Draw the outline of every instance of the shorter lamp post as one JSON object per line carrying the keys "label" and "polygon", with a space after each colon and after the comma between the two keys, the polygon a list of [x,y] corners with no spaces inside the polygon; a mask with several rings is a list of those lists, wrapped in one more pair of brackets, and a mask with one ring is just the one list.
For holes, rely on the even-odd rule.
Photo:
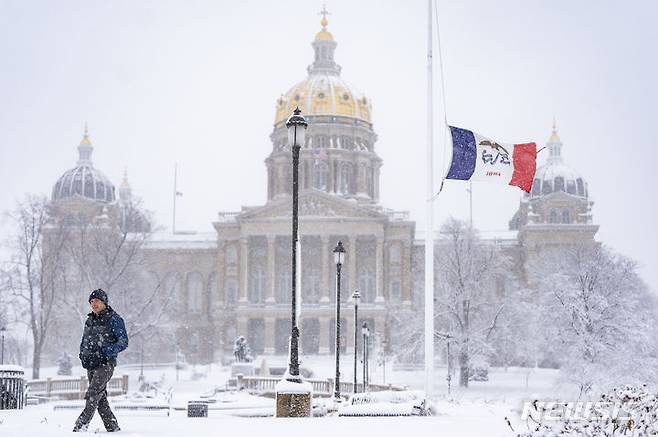
{"label": "shorter lamp post", "polygon": [[370,331],[368,327],[367,322],[364,321],[362,326],[363,346],[363,391],[366,392],[368,385],[368,339],[370,335]]}
{"label": "shorter lamp post", "polygon": [[0,328],[1,340],[1,345],[0,360],[0,364],[4,364],[4,343],[6,328],[7,327],[3,326]]}
{"label": "shorter lamp post", "polygon": [[353,393],[358,393],[357,370],[358,341],[358,306],[360,298],[360,294],[358,290],[355,290],[351,297],[354,299],[354,366],[353,389]]}
{"label": "shorter lamp post", "polygon": [[340,396],[340,308],[341,302],[340,300],[341,270],[345,255],[345,250],[341,241],[338,241],[337,247],[333,250],[335,265],[336,263],[336,300],[335,341],[335,357],[336,361],[335,366],[335,380],[334,401],[339,403],[341,399]]}

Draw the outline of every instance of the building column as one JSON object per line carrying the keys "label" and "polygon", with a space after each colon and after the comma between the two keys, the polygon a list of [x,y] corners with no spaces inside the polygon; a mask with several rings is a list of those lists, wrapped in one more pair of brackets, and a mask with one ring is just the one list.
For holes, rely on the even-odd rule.
{"label": "building column", "polygon": [[264,353],[271,355],[275,353],[275,317],[266,317],[264,322],[265,324],[265,338]]}
{"label": "building column", "polygon": [[320,301],[322,303],[326,303],[330,302],[330,294],[332,290],[329,271],[329,264],[330,242],[328,235],[321,235],[321,278],[322,288],[323,292]]}
{"label": "building column", "polygon": [[240,265],[241,277],[239,302],[244,303],[248,302],[248,278],[249,274],[248,269],[248,238],[240,238]]}
{"label": "building column", "polygon": [[347,253],[348,263],[348,279],[347,283],[349,296],[358,288],[357,283],[357,237],[351,234],[348,238],[348,248],[349,252]]}
{"label": "building column", "polygon": [[319,339],[319,354],[329,354],[332,350],[334,346],[329,344],[330,317],[319,317],[320,326]]}
{"label": "building column", "polygon": [[378,235],[376,245],[376,297],[375,302],[379,302],[383,303],[385,299],[383,293],[383,251],[384,237]]}
{"label": "building column", "polygon": [[412,294],[411,269],[412,255],[411,244],[409,241],[405,241],[402,248],[402,266],[401,297],[404,303],[410,305],[412,300]]}
{"label": "building column", "polygon": [[266,302],[271,303],[275,302],[275,258],[275,247],[276,237],[273,235],[267,235],[267,281]]}

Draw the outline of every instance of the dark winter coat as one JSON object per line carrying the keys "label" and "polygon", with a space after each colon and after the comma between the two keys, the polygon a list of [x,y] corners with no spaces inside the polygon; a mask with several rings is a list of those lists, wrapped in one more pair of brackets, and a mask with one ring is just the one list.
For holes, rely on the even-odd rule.
{"label": "dark winter coat", "polygon": [[109,306],[98,314],[91,312],[86,320],[83,334],[80,346],[80,358],[82,365],[85,369],[95,369],[105,364],[109,364],[116,365],[116,358],[119,353],[127,348],[128,344],[128,338],[123,319]]}

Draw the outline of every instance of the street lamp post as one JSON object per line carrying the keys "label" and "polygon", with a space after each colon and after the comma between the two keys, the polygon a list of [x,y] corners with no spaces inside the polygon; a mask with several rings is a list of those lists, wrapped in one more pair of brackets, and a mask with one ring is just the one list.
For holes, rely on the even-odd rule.
{"label": "street lamp post", "polygon": [[297,324],[297,289],[298,247],[299,243],[298,234],[298,198],[299,188],[298,184],[299,174],[299,157],[301,146],[304,142],[305,138],[305,132],[308,124],[301,114],[301,110],[297,107],[287,121],[286,126],[288,129],[288,142],[292,149],[293,182],[292,191],[292,291],[291,332],[289,358],[289,380],[295,382],[302,382],[299,373],[299,330]]}
{"label": "street lamp post", "polygon": [[336,317],[335,326],[336,330],[335,335],[335,356],[336,360],[335,379],[334,401],[339,403],[341,399],[340,396],[340,306],[341,302],[340,300],[341,270],[345,255],[345,250],[341,241],[339,241],[333,252],[336,266]]}
{"label": "street lamp post", "polygon": [[357,370],[358,341],[358,306],[360,298],[360,294],[358,290],[355,290],[351,297],[354,299],[354,362],[353,393],[358,393]]}
{"label": "street lamp post", "polygon": [[368,384],[368,339],[370,335],[370,331],[368,327],[367,322],[364,321],[362,326],[363,344],[363,391],[366,392]]}
{"label": "street lamp post", "polygon": [[2,326],[4,327],[0,328],[1,340],[1,345],[0,360],[0,364],[4,364],[4,341],[5,337],[6,327]]}

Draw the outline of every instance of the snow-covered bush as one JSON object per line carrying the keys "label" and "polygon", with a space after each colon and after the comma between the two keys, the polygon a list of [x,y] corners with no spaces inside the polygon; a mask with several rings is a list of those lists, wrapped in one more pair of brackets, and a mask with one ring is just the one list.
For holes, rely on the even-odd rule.
{"label": "snow-covered bush", "polygon": [[68,376],[72,375],[72,362],[71,355],[64,351],[61,356],[57,360],[58,369],[57,374],[60,375],[64,375]]}
{"label": "snow-covered bush", "polygon": [[564,404],[550,403],[540,407],[535,401],[528,421],[530,430],[519,433],[517,437],[548,437],[559,436],[582,437],[643,436],[658,435],[658,392],[649,392],[646,386],[626,386],[620,389],[616,388],[600,396],[597,402],[580,403],[585,408],[575,408],[574,404]]}

